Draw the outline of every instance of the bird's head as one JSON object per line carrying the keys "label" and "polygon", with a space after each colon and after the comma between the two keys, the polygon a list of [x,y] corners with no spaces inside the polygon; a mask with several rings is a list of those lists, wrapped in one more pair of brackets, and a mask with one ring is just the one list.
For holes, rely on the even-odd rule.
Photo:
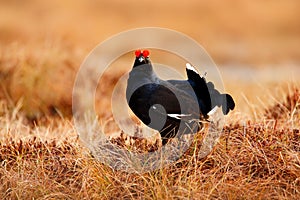
{"label": "bird's head", "polygon": [[135,59],[134,67],[140,66],[141,65],[150,64],[150,60],[149,55],[150,54],[148,50],[140,51],[142,50],[136,50],[135,53],[136,58]]}

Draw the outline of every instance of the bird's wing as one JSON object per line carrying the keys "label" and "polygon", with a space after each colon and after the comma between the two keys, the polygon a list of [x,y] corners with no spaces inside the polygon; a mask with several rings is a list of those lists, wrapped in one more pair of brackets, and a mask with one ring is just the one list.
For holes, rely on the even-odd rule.
{"label": "bird's wing", "polygon": [[185,91],[189,89],[192,89],[191,86],[187,80],[167,80],[167,82],[171,84],[175,87],[181,90],[184,90]]}
{"label": "bird's wing", "polygon": [[156,89],[154,90],[152,95],[150,99],[150,102],[152,105],[159,104],[163,107],[165,111],[163,111],[159,109],[153,109],[161,113],[166,113],[168,117],[171,117],[176,119],[180,119],[183,117],[188,118],[199,117],[199,115],[200,111],[199,111],[197,99],[186,92],[181,90],[177,88],[172,85],[165,82],[164,84],[160,84],[156,85]]}
{"label": "bird's wing", "polygon": [[168,80],[167,82],[171,84],[175,87],[183,91],[184,91],[190,95],[194,97],[196,97],[196,94],[193,88],[192,89],[192,85],[186,80]]}

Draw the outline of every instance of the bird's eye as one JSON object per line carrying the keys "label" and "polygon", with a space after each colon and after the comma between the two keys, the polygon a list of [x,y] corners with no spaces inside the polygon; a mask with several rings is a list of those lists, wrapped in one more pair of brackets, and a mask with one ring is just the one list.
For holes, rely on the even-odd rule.
{"label": "bird's eye", "polygon": [[142,53],[145,58],[149,56],[149,54],[150,54],[148,50],[144,50],[143,53]]}
{"label": "bird's eye", "polygon": [[142,54],[141,50],[136,50],[135,53],[136,57],[138,57]]}

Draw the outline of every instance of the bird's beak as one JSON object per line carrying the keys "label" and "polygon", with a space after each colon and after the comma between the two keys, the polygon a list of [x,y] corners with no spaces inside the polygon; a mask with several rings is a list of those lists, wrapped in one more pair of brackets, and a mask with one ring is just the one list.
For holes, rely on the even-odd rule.
{"label": "bird's beak", "polygon": [[145,59],[142,55],[139,59],[140,62],[143,62]]}

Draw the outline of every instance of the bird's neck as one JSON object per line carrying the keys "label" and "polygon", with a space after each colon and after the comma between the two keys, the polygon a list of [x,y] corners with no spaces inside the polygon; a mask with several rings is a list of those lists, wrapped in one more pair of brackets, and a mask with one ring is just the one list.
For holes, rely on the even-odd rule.
{"label": "bird's neck", "polygon": [[129,82],[130,84],[131,85],[138,85],[152,83],[159,83],[159,79],[160,80],[156,75],[151,64],[145,64],[143,65],[135,66],[129,74],[128,84]]}
{"label": "bird's neck", "polygon": [[153,68],[151,63],[147,64],[144,64],[136,66],[135,65],[130,73],[130,75],[135,76],[142,77],[144,76],[149,78],[150,77],[154,74]]}

